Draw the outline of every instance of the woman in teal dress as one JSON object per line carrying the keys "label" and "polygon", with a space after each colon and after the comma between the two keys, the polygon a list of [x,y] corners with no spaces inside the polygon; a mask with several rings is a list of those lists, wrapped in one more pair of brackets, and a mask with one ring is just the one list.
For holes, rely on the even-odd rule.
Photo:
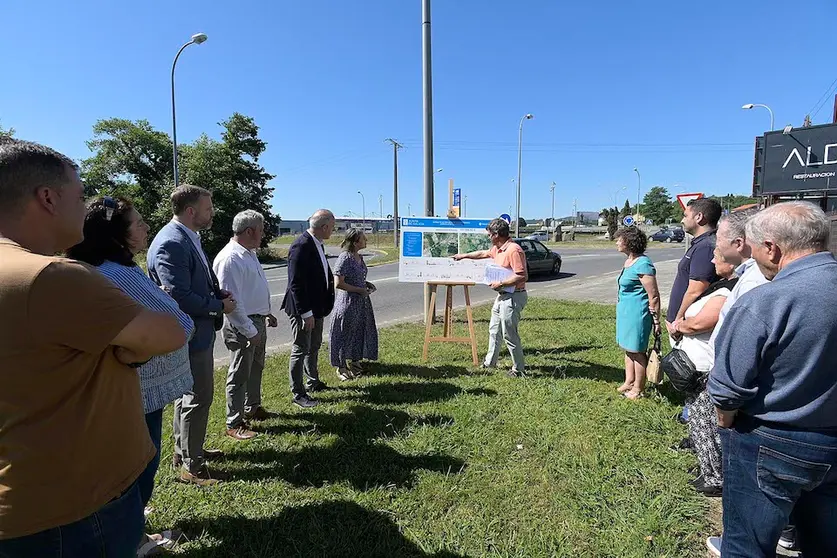
{"label": "woman in teal dress", "polygon": [[628,256],[618,280],[618,294],[616,328],[617,341],[620,347],[625,350],[625,381],[616,391],[633,400],[640,398],[644,389],[646,380],[647,350],[652,329],[657,336],[660,332],[660,299],[654,265],[644,253],[647,245],[647,236],[639,229],[633,226],[620,229],[615,236],[618,250]]}

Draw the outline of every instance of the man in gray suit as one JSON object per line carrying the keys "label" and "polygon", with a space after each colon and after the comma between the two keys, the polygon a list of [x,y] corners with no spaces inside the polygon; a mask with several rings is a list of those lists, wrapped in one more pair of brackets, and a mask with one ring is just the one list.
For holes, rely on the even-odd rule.
{"label": "man in gray suit", "polygon": [[222,457],[222,451],[203,449],[213,395],[214,347],[215,333],[223,323],[223,314],[228,314],[235,310],[237,304],[229,293],[221,290],[201,245],[199,231],[210,228],[214,211],[210,191],[195,186],[183,185],[172,191],[171,200],[174,217],[156,236],[148,250],[147,266],[150,277],[176,300],[181,309],[194,320],[195,332],[189,344],[189,353],[194,387],[175,403],[173,430],[175,439],[174,466],[181,469],[179,478],[182,482],[204,486],[218,483],[219,475],[210,473],[205,460]]}

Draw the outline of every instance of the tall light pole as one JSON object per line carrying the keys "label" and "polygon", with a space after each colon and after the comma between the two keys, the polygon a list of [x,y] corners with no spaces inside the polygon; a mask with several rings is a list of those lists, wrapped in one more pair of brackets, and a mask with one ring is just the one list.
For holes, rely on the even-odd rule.
{"label": "tall light pole", "polygon": [[365,225],[366,227],[365,220],[365,197],[361,191],[356,192],[361,196],[362,200],[362,220],[364,231],[365,233]]}
{"label": "tall light pole", "polygon": [[632,170],[637,174],[638,180],[637,202],[636,209],[635,213],[638,214],[639,212],[640,203],[641,183],[641,176],[639,171],[636,167]]}
{"label": "tall light pole", "polygon": [[432,185],[434,193],[434,200],[435,198],[435,178],[436,174],[443,172],[444,168],[438,168],[433,171],[432,176]]}
{"label": "tall light pole", "polygon": [[467,194],[464,195],[463,208],[463,217],[466,217],[467,215],[467,202],[468,198]]}
{"label": "tall light pole", "polygon": [[766,105],[762,104],[754,104],[750,103],[742,106],[741,108],[744,110],[750,110],[756,107],[765,108],[769,112],[770,116],[770,131],[774,130],[774,114],[771,108]]}
{"label": "tall light pole", "polygon": [[621,191],[625,191],[627,188],[627,186],[622,186],[622,187],[616,190],[613,195],[614,202],[614,206],[618,208],[618,202],[617,197]]}
{"label": "tall light pole", "polygon": [[411,207],[411,203],[408,203],[408,216],[412,216]]}
{"label": "tall light pole", "polygon": [[[434,205],[434,186],[435,178],[433,158],[433,122],[432,99],[432,59],[431,36],[431,0],[422,0],[422,74],[423,96],[423,171],[424,193],[424,208],[425,216],[431,217],[435,214]],[[425,282],[424,287],[424,299],[423,306],[425,310],[425,319],[429,316],[435,317],[435,308],[430,309],[430,286]]]}
{"label": "tall light pole", "polygon": [[191,37],[191,40],[182,46],[177,53],[172,64],[171,77],[171,91],[172,113],[172,129],[173,151],[173,166],[174,184],[175,188],[179,186],[178,165],[178,157],[176,131],[175,89],[175,68],[180,55],[187,47],[193,44],[201,44],[207,40],[207,35],[203,33],[197,33]]}
{"label": "tall light pole", "polygon": [[518,164],[517,184],[516,203],[515,237],[519,237],[520,206],[521,184],[522,156],[522,142],[523,124],[525,120],[530,120],[533,118],[533,114],[526,114],[521,118],[519,126]]}
{"label": "tall light pole", "polygon": [[555,191],[556,183],[553,181],[550,188],[551,196],[551,216],[550,225],[553,231],[555,230],[554,219],[554,211]]}

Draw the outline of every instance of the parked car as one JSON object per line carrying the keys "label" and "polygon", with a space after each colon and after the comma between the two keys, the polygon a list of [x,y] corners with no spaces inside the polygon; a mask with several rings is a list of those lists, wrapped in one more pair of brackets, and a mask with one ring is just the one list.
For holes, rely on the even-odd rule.
{"label": "parked car", "polygon": [[671,243],[672,242],[683,242],[685,238],[684,230],[679,228],[674,228],[670,229],[661,229],[652,235],[650,236],[650,240],[654,241]]}
{"label": "parked car", "polygon": [[549,233],[545,230],[539,230],[525,237],[527,239],[540,241],[545,242],[549,240]]}
{"label": "parked car", "polygon": [[521,246],[526,258],[527,270],[530,275],[540,273],[549,273],[556,274],[560,273],[562,262],[561,256],[556,252],[550,250],[539,241],[527,238],[513,240]]}

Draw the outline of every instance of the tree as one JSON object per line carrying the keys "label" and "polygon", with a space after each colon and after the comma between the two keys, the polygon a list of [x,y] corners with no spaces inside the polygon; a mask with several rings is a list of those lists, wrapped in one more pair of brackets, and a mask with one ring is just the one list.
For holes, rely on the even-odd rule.
{"label": "tree", "polygon": [[15,132],[14,128],[4,129],[1,124],[0,127],[0,138],[7,137],[13,137],[15,133]]}
{"label": "tree", "polygon": [[526,220],[522,217],[520,217],[518,223],[520,229],[524,228],[528,225],[527,224]]}
{"label": "tree", "polygon": [[625,203],[619,215],[622,218],[627,217],[625,216],[631,215],[631,208],[629,200],[626,199]]}
{"label": "tree", "polygon": [[[271,211],[270,205],[273,189],[266,184],[273,178],[258,162],[267,145],[258,136],[258,127],[252,118],[236,113],[220,124],[223,130],[220,142],[204,134],[193,143],[178,146],[181,182],[198,185],[211,191],[216,212],[212,228],[202,234],[204,248],[212,256],[230,239],[233,216],[242,209],[253,209],[263,214],[266,220],[263,246],[276,234],[279,220]],[[95,154],[82,162],[82,174],[88,196],[106,194],[123,196],[131,199],[149,224],[154,235],[171,217],[169,198],[173,185],[172,160],[172,143],[168,134],[153,129],[147,121],[141,120],[135,122],[123,119],[110,119],[97,122],[94,128],[94,137],[87,145]]]}
{"label": "tree", "polygon": [[612,241],[618,228],[620,213],[618,207],[614,207],[612,208],[606,208],[601,211],[599,215],[606,220],[608,236]]}
{"label": "tree", "polygon": [[667,190],[663,187],[659,186],[655,186],[650,189],[643,198],[643,216],[647,219],[651,219],[654,223],[663,224],[671,216],[672,206],[672,200]]}

